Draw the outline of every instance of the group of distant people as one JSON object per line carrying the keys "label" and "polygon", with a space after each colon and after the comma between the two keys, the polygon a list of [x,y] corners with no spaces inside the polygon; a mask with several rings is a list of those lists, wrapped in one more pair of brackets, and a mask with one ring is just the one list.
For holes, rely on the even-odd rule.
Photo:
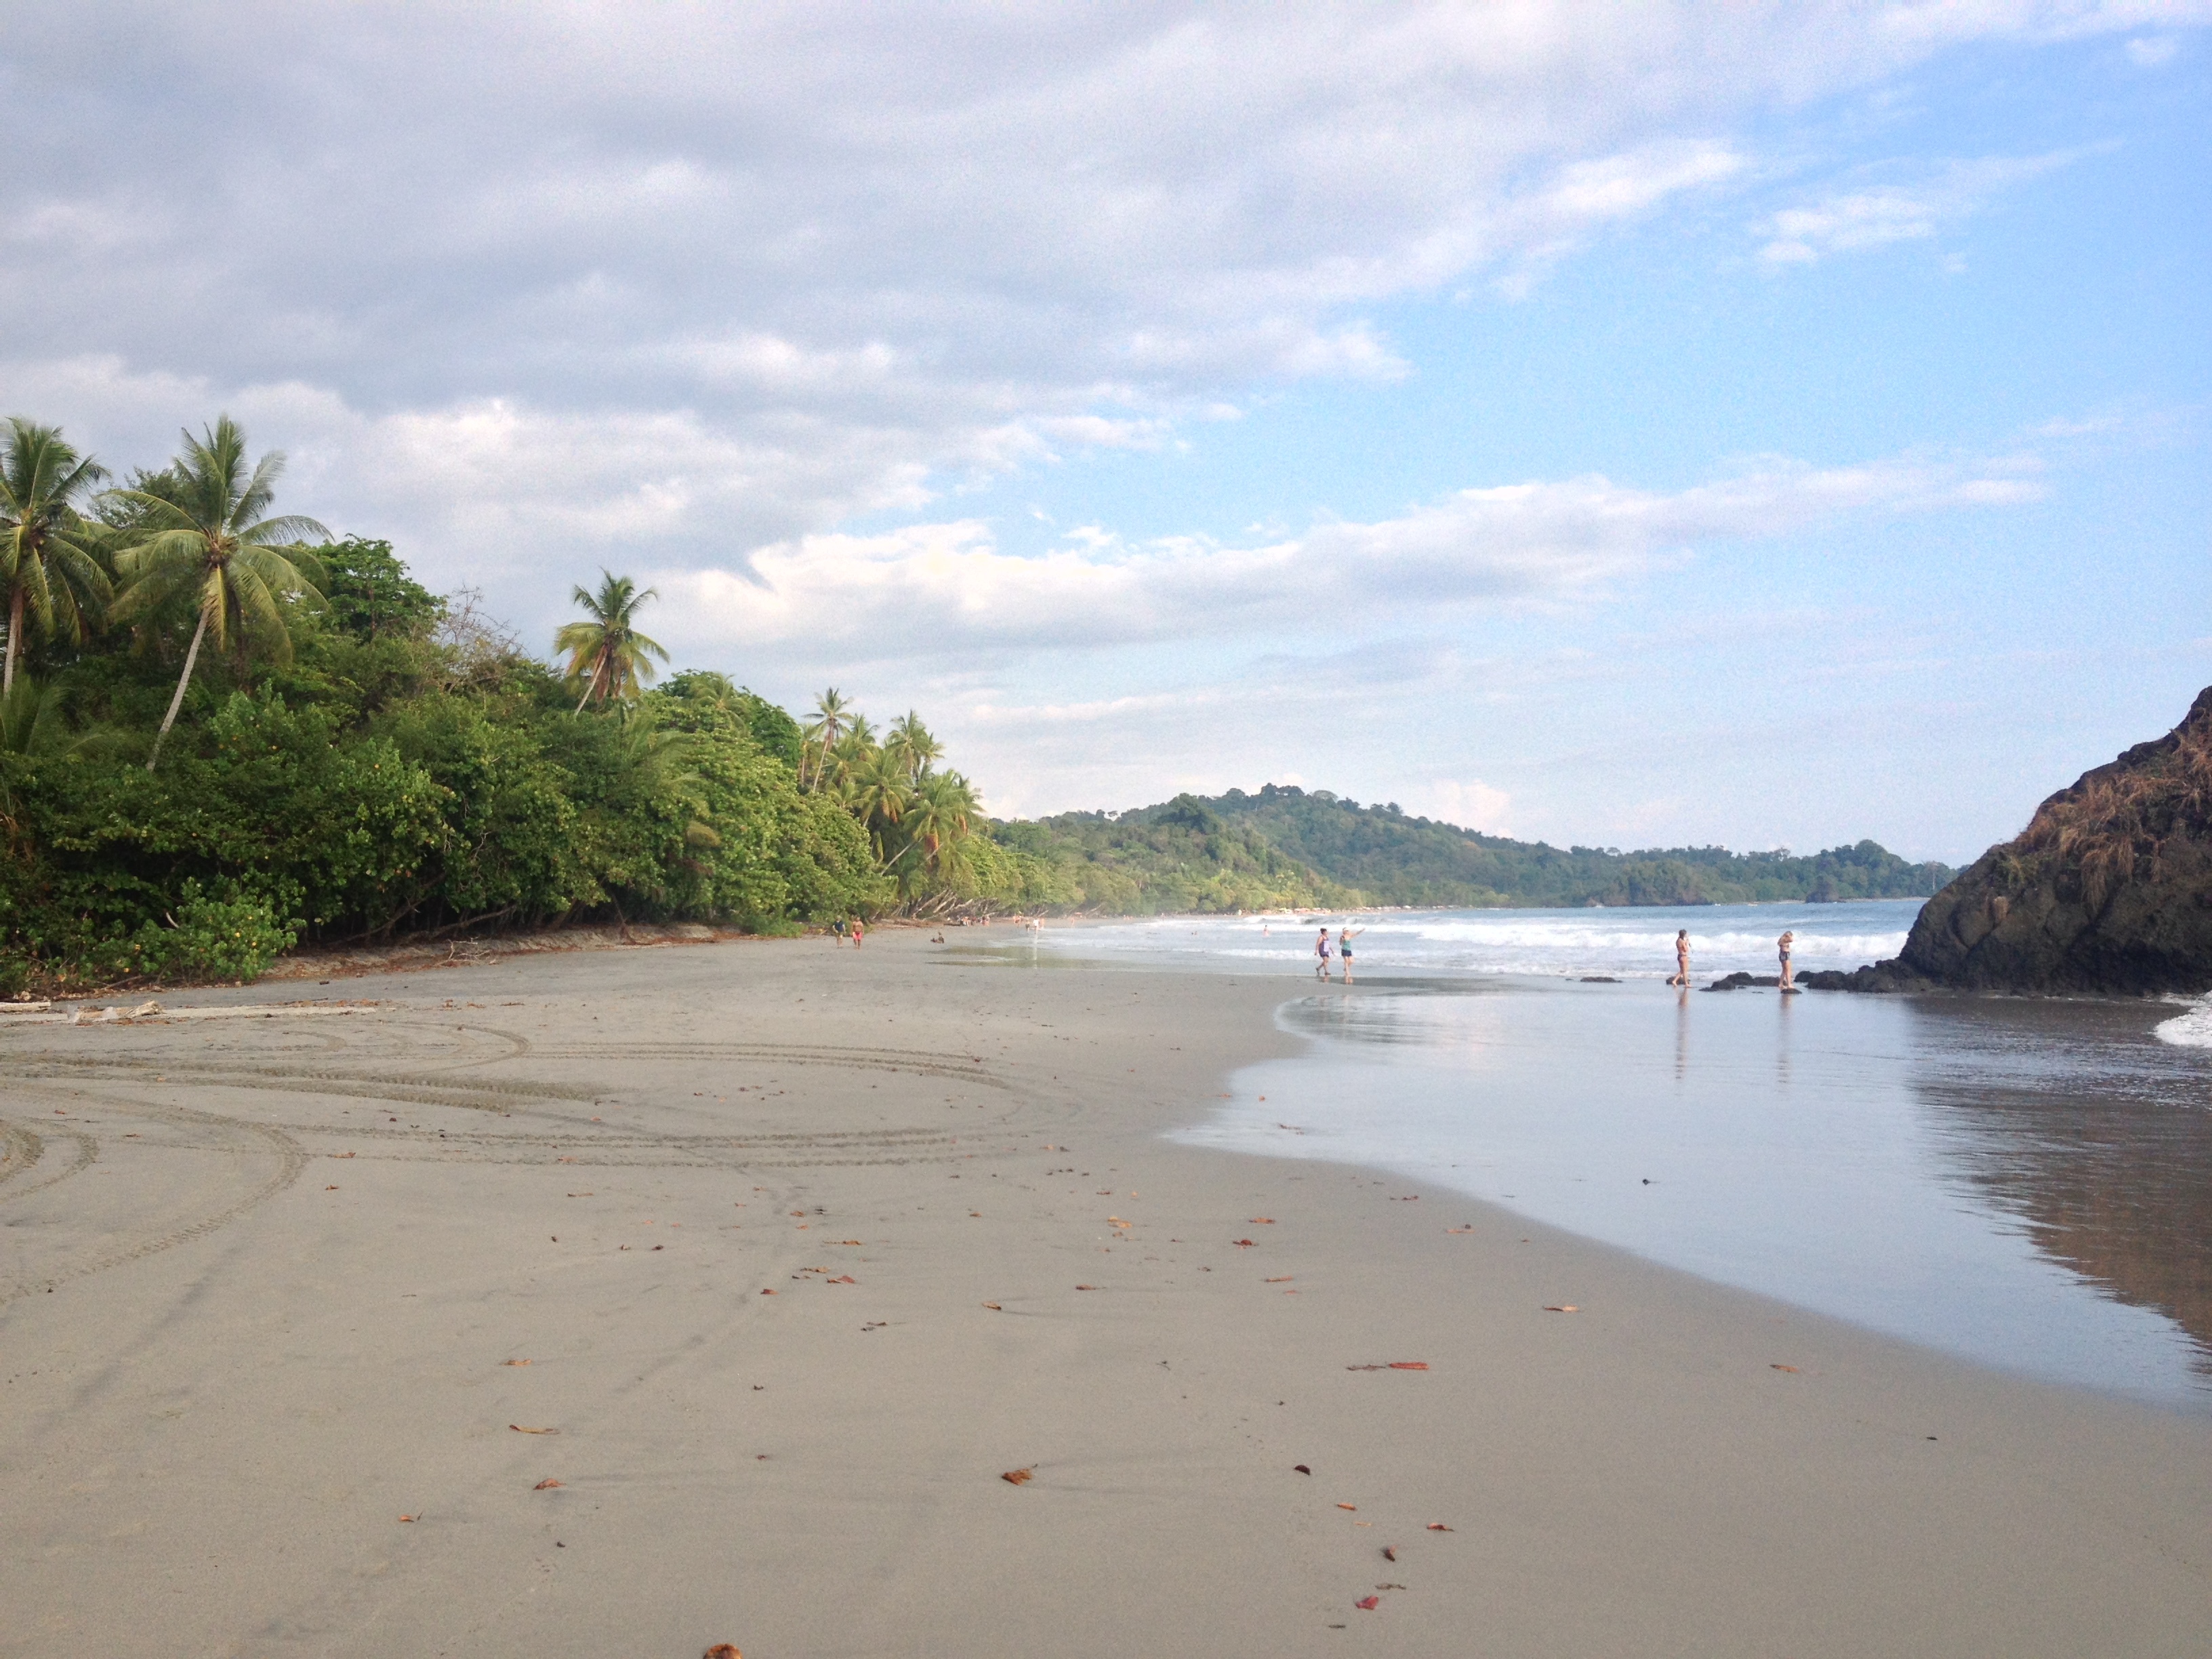
{"label": "group of distant people", "polygon": [[[1785,929],[1778,940],[1779,963],[1778,988],[1784,992],[1794,991],[1792,957],[1795,932]],[[1679,930],[1675,944],[1678,970],[1665,981],[1669,986],[1680,986],[1686,989],[1689,985],[1691,944],[1686,929]]]}

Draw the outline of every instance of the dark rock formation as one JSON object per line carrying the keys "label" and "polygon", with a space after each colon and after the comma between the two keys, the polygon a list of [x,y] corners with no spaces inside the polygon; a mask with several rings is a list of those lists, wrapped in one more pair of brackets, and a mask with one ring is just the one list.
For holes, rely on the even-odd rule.
{"label": "dark rock formation", "polygon": [[2206,689],[2180,725],[2162,738],[2136,745],[2043,802],[2021,836],[1992,848],[1923,907],[1899,957],[1850,974],[1823,972],[1799,975],[1809,989],[1903,990],[1935,988],[2050,993],[2088,992],[2138,994],[2212,990],[2212,688]]}

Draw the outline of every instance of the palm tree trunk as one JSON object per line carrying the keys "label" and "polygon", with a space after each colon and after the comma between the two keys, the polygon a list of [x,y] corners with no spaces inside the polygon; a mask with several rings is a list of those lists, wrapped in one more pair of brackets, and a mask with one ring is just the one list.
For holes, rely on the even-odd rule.
{"label": "palm tree trunk", "polygon": [[192,672],[207,625],[207,615],[204,609],[189,648],[177,688],[158,732],[146,768],[150,774],[155,769],[161,746],[179,712]]}
{"label": "palm tree trunk", "polygon": [[26,591],[19,585],[12,593],[5,658],[4,672],[0,672],[0,696],[3,696],[12,689],[25,610]]}

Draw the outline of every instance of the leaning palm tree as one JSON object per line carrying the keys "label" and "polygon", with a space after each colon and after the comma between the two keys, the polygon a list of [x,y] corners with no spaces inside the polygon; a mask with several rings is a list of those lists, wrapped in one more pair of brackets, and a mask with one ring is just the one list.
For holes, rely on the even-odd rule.
{"label": "leaning palm tree", "polygon": [[111,595],[109,580],[92,551],[92,529],[79,514],[78,505],[106,473],[90,458],[81,458],[58,429],[13,416],[8,421],[4,457],[0,457],[0,586],[7,595],[7,639],[3,669],[0,669],[0,696],[14,687],[27,611],[46,632],[75,641],[82,639],[88,611],[95,616]]}
{"label": "leaning palm tree", "polygon": [[327,544],[332,533],[317,520],[302,515],[264,516],[285,463],[282,452],[270,451],[249,467],[243,430],[226,414],[200,437],[184,432],[184,450],[171,470],[173,488],[160,495],[135,488],[111,493],[136,519],[135,540],[116,554],[117,569],[128,583],[114,610],[119,618],[149,618],[179,597],[191,599],[198,617],[174,692],[146,763],[150,772],[183,702],[203,641],[212,632],[216,649],[232,649],[243,672],[251,643],[258,640],[276,661],[289,660],[292,645],[282,600],[301,595],[319,602],[320,567],[307,549],[309,537]]}
{"label": "leaning palm tree", "polygon": [[816,755],[814,781],[818,787],[824,763],[846,731],[852,711],[850,703],[834,686],[825,690],[817,699],[812,720],[802,729],[805,745],[802,749],[799,787],[808,787],[805,761],[810,750]]}
{"label": "leaning palm tree", "polygon": [[920,851],[922,866],[933,875],[944,876],[949,852],[969,836],[978,807],[970,784],[959,772],[927,773],[917,781],[901,825],[912,845]]}
{"label": "leaning palm tree", "polygon": [[650,659],[668,662],[668,652],[635,628],[635,613],[647,601],[658,597],[654,589],[638,591],[630,577],[617,577],[603,570],[603,580],[596,595],[579,585],[573,591],[573,599],[586,611],[586,619],[563,625],[556,637],[556,649],[569,653],[568,678],[584,687],[576,707],[579,713],[596,693],[603,706],[612,699],[634,700],[656,672]]}
{"label": "leaning palm tree", "polygon": [[868,830],[878,861],[888,865],[896,854],[893,843],[900,820],[912,800],[912,785],[902,764],[888,750],[879,750],[854,769],[847,783],[847,805]]}

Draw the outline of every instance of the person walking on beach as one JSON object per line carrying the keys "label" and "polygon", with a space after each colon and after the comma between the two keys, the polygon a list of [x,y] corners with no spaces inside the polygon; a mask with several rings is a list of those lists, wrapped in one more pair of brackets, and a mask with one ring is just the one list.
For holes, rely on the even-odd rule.
{"label": "person walking on beach", "polygon": [[1317,959],[1316,977],[1325,981],[1328,977],[1332,951],[1329,931],[1324,923],[1320,928],[1315,947]]}
{"label": "person walking on beach", "polygon": [[1351,942],[1359,933],[1367,931],[1364,928],[1355,929],[1347,925],[1339,932],[1337,945],[1338,954],[1341,961],[1343,981],[1347,984],[1352,982],[1353,953]]}
{"label": "person walking on beach", "polygon": [[1784,993],[1795,990],[1792,974],[1792,950],[1794,940],[1794,932],[1785,930],[1778,940],[1779,958],[1779,988]]}
{"label": "person walking on beach", "polygon": [[1690,942],[1686,928],[1678,931],[1675,946],[1678,965],[1676,974],[1666,981],[1669,986],[1679,985],[1687,988],[1690,981]]}
{"label": "person walking on beach", "polygon": [[856,949],[861,946],[865,931],[864,924],[861,919],[856,915],[852,921],[850,932]]}

